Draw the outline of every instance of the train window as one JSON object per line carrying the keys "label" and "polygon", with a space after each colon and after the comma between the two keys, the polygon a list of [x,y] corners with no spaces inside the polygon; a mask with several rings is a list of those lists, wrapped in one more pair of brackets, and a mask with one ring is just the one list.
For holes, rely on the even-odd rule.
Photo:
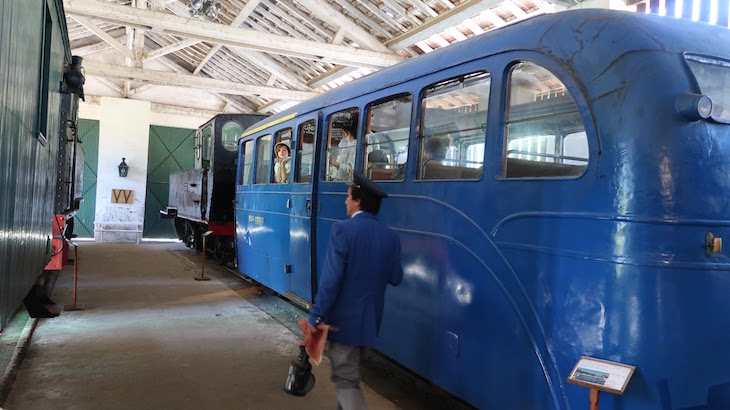
{"label": "train window", "polygon": [[316,132],[315,123],[313,120],[304,123],[299,128],[299,133],[298,144],[296,175],[295,182],[300,183],[311,183],[313,156],[316,139]]}
{"label": "train window", "polygon": [[49,87],[51,83],[50,74],[50,70],[52,58],[52,52],[53,20],[49,9],[47,3],[43,2],[44,6],[44,23],[42,31],[43,38],[41,52],[41,61],[39,67],[39,84],[37,104],[36,129],[36,139],[45,146],[47,142],[48,136],[47,126],[48,122],[48,108],[50,90]]}
{"label": "train window", "polygon": [[256,155],[256,161],[255,184],[264,184],[268,182],[268,178],[271,159],[271,135],[268,135],[261,137],[257,140]]}
{"label": "train window", "polygon": [[702,93],[708,96],[712,102],[711,118],[719,122],[730,123],[730,62],[722,60],[694,55],[686,55],[687,62],[699,85]]}
{"label": "train window", "polygon": [[480,179],[483,171],[487,116],[491,78],[488,72],[479,72],[439,83],[425,90],[423,96],[419,153],[418,179],[424,180],[463,179]]}
{"label": "train window", "polygon": [[233,121],[229,121],[224,124],[222,128],[222,132],[221,141],[224,148],[229,151],[236,151],[238,147],[237,142],[243,131],[241,125]]}
{"label": "train window", "polygon": [[502,175],[507,178],[522,178],[563,177],[580,176],[588,165],[588,142],[583,122],[575,102],[563,83],[553,74],[545,68],[530,62],[520,62],[511,68],[509,76],[508,95],[508,103],[505,124],[504,158]]}
{"label": "train window", "polygon": [[352,181],[352,174],[356,156],[356,152],[359,109],[353,108],[332,114],[329,118],[329,128],[326,158],[328,166],[326,168],[327,172],[325,176],[325,181]]}
{"label": "train window", "polygon": [[210,166],[211,146],[211,127],[206,127],[202,133],[202,142],[201,146],[202,152],[202,167],[206,168]]}
{"label": "train window", "polygon": [[290,160],[291,158],[291,148],[292,128],[286,128],[275,133],[275,145],[273,155],[274,157],[271,178],[271,183],[289,183],[289,179],[291,166]]}
{"label": "train window", "polygon": [[249,185],[251,182],[252,169],[254,146],[254,140],[250,140],[243,143],[242,162],[242,170],[241,181],[240,179],[242,185]]}
{"label": "train window", "polygon": [[412,97],[408,95],[390,99],[384,102],[371,105],[369,111],[366,137],[364,145],[364,174],[374,180],[403,180],[405,176],[405,167],[407,159],[408,143],[410,132],[410,122],[412,102]]}

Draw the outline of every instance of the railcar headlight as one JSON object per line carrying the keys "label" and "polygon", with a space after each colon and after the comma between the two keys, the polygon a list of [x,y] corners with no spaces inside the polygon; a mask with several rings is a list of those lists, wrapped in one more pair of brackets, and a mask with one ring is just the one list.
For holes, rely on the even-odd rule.
{"label": "railcar headlight", "polygon": [[678,114],[691,121],[695,121],[709,118],[712,111],[712,101],[708,96],[700,94],[686,93],[678,96],[675,101],[675,108]]}

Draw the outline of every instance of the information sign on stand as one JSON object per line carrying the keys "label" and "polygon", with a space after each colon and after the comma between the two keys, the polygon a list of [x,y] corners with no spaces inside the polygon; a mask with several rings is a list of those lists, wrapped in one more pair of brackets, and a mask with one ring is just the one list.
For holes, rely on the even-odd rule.
{"label": "information sign on stand", "polygon": [[600,397],[600,391],[605,391],[615,394],[622,395],[635,369],[635,366],[599,359],[583,356],[578,361],[567,380],[568,382],[590,388],[590,394],[591,410],[598,410],[598,406]]}

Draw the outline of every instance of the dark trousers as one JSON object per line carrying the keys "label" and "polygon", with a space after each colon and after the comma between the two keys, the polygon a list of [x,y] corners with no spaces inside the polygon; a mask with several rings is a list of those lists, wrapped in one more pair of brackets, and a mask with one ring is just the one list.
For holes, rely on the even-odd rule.
{"label": "dark trousers", "polygon": [[337,402],[337,410],[362,410],[367,409],[363,393],[360,389],[360,377],[359,362],[362,351],[362,347],[330,342],[331,379],[336,388]]}

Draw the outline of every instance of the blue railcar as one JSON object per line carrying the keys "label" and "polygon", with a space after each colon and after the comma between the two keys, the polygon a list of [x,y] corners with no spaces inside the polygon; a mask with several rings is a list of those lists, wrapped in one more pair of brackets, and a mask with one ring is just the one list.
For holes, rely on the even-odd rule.
{"label": "blue railcar", "polygon": [[[388,289],[378,349],[422,376],[480,408],[505,409],[588,408],[589,389],[565,381],[580,358],[586,356],[636,366],[623,395],[603,394],[601,409],[730,408],[730,329],[725,321],[730,313],[730,262],[719,242],[730,233],[730,33],[728,29],[666,17],[601,10],[577,10],[535,17],[396,65],[338,88],[252,126],[240,141],[235,213],[239,271],[300,304],[312,303],[331,226],[345,217],[346,179],[353,168],[365,172],[389,194],[378,217],[400,234],[405,278],[400,287]],[[274,183],[274,144],[286,141],[292,148],[290,183]],[[341,127],[357,126],[355,144],[342,139]]]}

